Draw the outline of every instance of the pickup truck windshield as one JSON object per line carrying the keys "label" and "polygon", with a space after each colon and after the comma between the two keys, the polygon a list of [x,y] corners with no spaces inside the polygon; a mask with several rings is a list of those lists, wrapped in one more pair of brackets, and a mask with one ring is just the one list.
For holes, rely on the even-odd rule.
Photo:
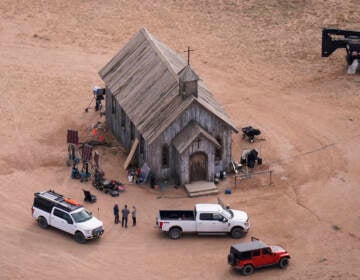
{"label": "pickup truck windshield", "polygon": [[85,210],[81,210],[81,211],[74,213],[71,214],[71,215],[77,224],[78,223],[84,222],[91,219],[92,217],[92,216],[89,212]]}

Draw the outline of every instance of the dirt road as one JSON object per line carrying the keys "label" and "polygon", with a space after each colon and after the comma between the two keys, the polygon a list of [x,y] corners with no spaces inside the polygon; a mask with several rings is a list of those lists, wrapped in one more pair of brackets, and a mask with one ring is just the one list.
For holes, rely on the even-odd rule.
{"label": "dirt road", "polygon": [[[82,138],[90,135],[90,125],[102,119],[93,111],[85,112],[94,85],[103,85],[96,72],[143,26],[161,41],[181,53],[190,45],[193,50],[191,64],[231,117],[238,128],[251,125],[261,129],[264,140],[255,142],[252,146],[260,149],[264,163],[273,170],[273,183],[269,186],[265,177],[242,182],[231,196],[219,195],[232,206],[249,212],[252,224],[251,233],[241,241],[249,240],[252,235],[272,244],[283,244],[292,255],[291,264],[285,271],[275,268],[256,271],[251,279],[360,279],[360,190],[360,113],[360,76],[346,75],[344,50],[338,50],[329,58],[320,58],[321,28],[328,26],[359,30],[360,10],[357,1],[284,1],[280,0],[220,1],[193,0],[151,1],[37,1],[1,0],[0,5],[0,134],[1,138],[0,155],[0,279],[123,279],[237,279],[242,276],[229,269],[226,258],[230,245],[236,242],[228,237],[188,236],[174,242],[154,229],[155,217],[159,208],[191,208],[197,202],[215,202],[215,196],[188,199],[182,189],[169,189],[163,192],[150,191],[146,186],[129,185],[126,192],[116,199],[97,192],[98,202],[87,207],[104,222],[106,232],[101,240],[80,246],[69,236],[55,230],[43,231],[31,217],[31,206],[34,192],[52,188],[77,200],[83,200],[81,188],[96,189],[70,179],[70,170],[65,165],[66,150],[65,137],[67,128],[80,129]],[[113,224],[112,207],[115,201],[120,204],[136,205],[138,210],[138,226],[125,230]],[[127,181],[122,166],[125,156],[120,150],[104,150],[103,167],[109,177]],[[233,135],[233,157],[238,160],[243,148],[251,145],[239,135]],[[233,180],[229,177],[219,188],[233,187]]]}

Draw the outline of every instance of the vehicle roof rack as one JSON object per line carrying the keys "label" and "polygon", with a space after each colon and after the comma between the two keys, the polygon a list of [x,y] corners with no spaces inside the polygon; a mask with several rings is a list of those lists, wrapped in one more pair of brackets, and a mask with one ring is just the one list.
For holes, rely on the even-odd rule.
{"label": "vehicle roof rack", "polygon": [[48,200],[49,201],[53,202],[56,206],[64,210],[68,211],[72,211],[82,207],[82,205],[74,200],[68,198],[64,198],[64,196],[58,193],[57,193],[53,190],[47,190],[49,191],[38,192],[33,194],[37,197],[41,197]]}

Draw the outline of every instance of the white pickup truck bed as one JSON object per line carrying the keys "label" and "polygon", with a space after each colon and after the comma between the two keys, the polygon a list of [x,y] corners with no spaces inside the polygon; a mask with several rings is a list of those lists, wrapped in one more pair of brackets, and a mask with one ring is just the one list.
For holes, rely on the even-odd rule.
{"label": "white pickup truck bed", "polygon": [[248,219],[248,215],[243,211],[228,209],[219,204],[196,204],[194,211],[190,210],[160,210],[156,220],[156,224],[161,231],[168,232],[170,238],[175,239],[180,238],[182,233],[187,232],[194,232],[200,234],[220,234],[231,233],[232,238],[238,238],[244,235],[249,230],[250,226]]}

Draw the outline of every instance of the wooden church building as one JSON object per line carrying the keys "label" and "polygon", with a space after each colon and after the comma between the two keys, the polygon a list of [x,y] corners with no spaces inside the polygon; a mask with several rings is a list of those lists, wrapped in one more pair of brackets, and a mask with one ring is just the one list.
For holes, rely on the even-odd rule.
{"label": "wooden church building", "polygon": [[106,91],[106,121],[116,137],[129,151],[137,137],[139,144],[133,157],[141,167],[145,162],[158,179],[165,180],[175,179],[176,183],[181,185],[201,180],[210,181],[214,180],[215,173],[228,169],[231,159],[231,134],[238,131],[227,115],[224,110],[184,58],[158,40],[143,27],[98,73],[105,83]]}

